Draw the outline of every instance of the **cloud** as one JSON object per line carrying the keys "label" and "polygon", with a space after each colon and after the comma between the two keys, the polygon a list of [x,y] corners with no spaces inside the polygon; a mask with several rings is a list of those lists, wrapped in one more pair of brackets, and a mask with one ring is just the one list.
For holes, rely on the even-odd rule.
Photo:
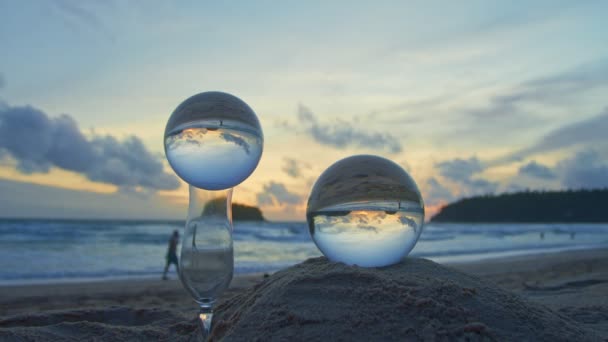
{"label": "cloud", "polygon": [[299,105],[298,110],[298,120],[300,124],[311,137],[321,144],[338,148],[345,148],[351,146],[374,149],[385,149],[392,153],[397,153],[402,151],[402,146],[398,139],[387,133],[382,133],[359,129],[354,127],[350,122],[338,119],[334,124],[325,124],[319,123],[312,111],[303,105]]}
{"label": "cloud", "polygon": [[0,149],[15,159],[17,169],[24,173],[48,173],[53,166],[82,174],[92,181],[113,184],[122,188],[157,190],[171,190],[179,187],[179,182],[176,176],[164,172],[161,157],[150,153],[137,136],[131,136],[121,141],[109,135],[103,136],[95,136],[89,139],[81,132],[75,120],[67,114],[52,119],[41,111],[30,106],[16,107],[9,107],[0,110]]}
{"label": "cloud", "polygon": [[304,168],[309,169],[310,165],[309,164],[304,162],[298,161],[297,160],[285,157],[283,160],[284,161],[284,165],[282,169],[286,174],[293,178],[298,178],[303,175],[302,174],[302,169]]}
{"label": "cloud", "polygon": [[468,196],[473,196],[489,194],[495,193],[499,186],[498,182],[492,182],[485,179],[479,178],[471,179],[463,181],[464,188],[463,189],[463,195]]}
{"label": "cloud", "polygon": [[294,193],[288,191],[284,184],[271,181],[263,186],[263,191],[257,194],[257,201],[260,206],[269,205],[299,204],[302,200],[301,196]]}
{"label": "cloud", "polygon": [[527,164],[519,168],[519,175],[525,175],[537,178],[544,179],[555,179],[556,175],[551,168],[544,165],[540,164],[535,161],[532,161]]}
{"label": "cloud", "polygon": [[591,118],[568,124],[554,130],[545,135],[535,143],[529,147],[520,150],[492,162],[493,165],[507,163],[520,160],[528,156],[540,153],[552,151],[577,145],[591,144],[605,142],[606,134],[608,131],[608,109],[606,109],[599,114]]}
{"label": "cloud", "polygon": [[468,159],[463,159],[457,158],[452,160],[436,163],[435,167],[439,169],[439,173],[444,177],[453,181],[462,182],[468,180],[476,173],[483,171],[484,167],[477,157],[471,157]]}
{"label": "cloud", "polygon": [[[608,85],[608,59],[605,58],[598,61],[579,66],[564,72],[541,78],[538,78],[522,84],[530,89],[542,89],[534,92],[528,91],[527,97],[538,98],[542,98],[546,93],[552,99],[564,95],[572,95],[573,92],[589,90],[596,87],[602,87]],[[520,98],[525,96],[520,95]]]}
{"label": "cloud", "polygon": [[441,176],[460,185],[461,196],[472,196],[493,193],[497,190],[499,183],[490,181],[480,178],[472,178],[472,176],[485,170],[485,165],[476,157],[471,157],[468,159],[464,159],[458,158],[451,160],[436,163],[435,166],[438,170]]}
{"label": "cloud", "polygon": [[[580,140],[575,138],[565,142],[558,131],[554,136],[547,136],[545,141],[538,141],[538,146],[532,146],[537,140],[525,140],[531,137],[540,138],[539,132],[543,133],[547,132],[547,127],[555,127],[569,120],[580,120],[589,115],[577,116],[583,108],[587,108],[605,96],[608,86],[608,59],[604,58],[591,63],[529,79],[501,89],[493,90],[494,84],[473,84],[448,90],[444,93],[425,98],[413,98],[376,111],[367,118],[383,123],[387,128],[396,129],[408,123],[408,135],[414,139],[423,133],[428,140],[429,134],[434,145],[450,144],[450,146],[465,148],[482,144],[487,148],[506,144],[519,145],[524,140],[531,149],[513,150],[502,158],[488,161],[487,166],[497,166],[519,161],[545,150],[562,148],[557,143],[583,144],[592,143],[587,141],[600,139],[599,129],[588,136],[582,131]],[[417,122],[412,130],[412,121]],[[500,135],[502,139],[495,139]]]}
{"label": "cloud", "polygon": [[581,66],[564,72],[548,76],[527,81],[502,94],[497,95],[491,98],[487,107],[479,108],[469,112],[475,116],[490,117],[495,117],[514,114],[520,112],[525,105],[539,103],[553,105],[558,105],[568,101],[568,99],[577,96],[582,93],[598,88],[608,86],[608,60],[602,60],[595,63]]}
{"label": "cloud", "polygon": [[454,197],[451,191],[447,188],[441,184],[439,182],[436,178],[432,177],[427,180],[427,192],[425,198],[425,203],[432,205],[442,201],[447,201],[445,202],[453,201]]}
{"label": "cloud", "polygon": [[562,184],[566,187],[572,189],[577,189],[584,188],[588,189],[599,188],[608,188],[608,163],[594,150],[588,149],[576,153],[573,157],[560,161],[556,167],[562,178]]}
{"label": "cloud", "polygon": [[571,146],[576,144],[587,143],[591,143],[599,141],[605,141],[606,133],[608,130],[608,108],[598,115],[591,118],[566,125],[559,128],[547,134],[538,142],[531,147],[519,153],[527,154],[551,151],[557,149]]}
{"label": "cloud", "polygon": [[[462,87],[452,91],[426,98],[418,99],[414,98],[383,108],[372,110],[369,117],[391,125],[421,121],[436,122],[445,125],[447,120],[451,124],[446,136],[451,140],[455,134],[462,139],[465,134],[473,131],[477,134],[471,136],[478,139],[479,134],[486,133],[486,130],[480,131],[480,126],[487,126],[489,133],[494,134],[497,120],[521,130],[520,119],[525,118],[530,129],[532,120],[536,120],[541,125],[546,121],[532,114],[539,111],[539,107],[551,107],[561,109],[576,108],[583,95],[594,90],[608,87],[608,59],[604,58],[599,60],[560,72],[524,81],[486,96],[487,86]],[[486,103],[473,106],[469,105],[479,100],[478,93],[482,96]]]}
{"label": "cloud", "polygon": [[5,81],[5,80],[2,73],[0,73],[0,89],[4,88],[5,84],[6,84]]}
{"label": "cloud", "polygon": [[564,188],[575,189],[585,189],[608,188],[608,160],[605,155],[598,153],[596,149],[587,148],[578,151],[569,157],[563,159],[553,168],[540,164],[533,161],[521,167],[519,171],[519,175],[525,175],[548,180],[555,180],[561,184]]}
{"label": "cloud", "polygon": [[[555,123],[558,116],[561,122],[577,117],[576,112],[594,103],[603,96],[608,88],[608,58],[543,77],[531,79],[497,91],[488,95],[489,88],[485,86],[462,89],[424,105],[425,108],[418,108],[412,113],[425,113],[427,120],[426,126],[434,124],[434,141],[469,146],[464,143],[495,145],[502,143],[519,142]],[[503,164],[523,159],[518,155],[510,154],[506,158],[496,161]],[[522,154],[527,153],[524,157],[536,152],[523,150]],[[502,135],[503,139],[497,140],[496,135]],[[510,132],[506,136],[503,132]]]}
{"label": "cloud", "polygon": [[91,10],[85,6],[83,6],[83,2],[78,1],[64,0],[55,0],[51,2],[58,11],[66,16],[66,17],[77,20],[81,24],[89,25],[94,28],[102,28],[104,27],[100,18],[95,11]]}
{"label": "cloud", "polygon": [[88,1],[66,0],[54,0],[49,2],[55,12],[63,19],[66,24],[76,32],[80,32],[84,28],[91,30],[93,32],[99,33],[112,41],[116,39],[115,35],[112,31],[110,26],[105,23],[104,16],[104,11],[106,16],[115,16],[119,9],[116,7],[117,3],[111,0],[103,1]]}

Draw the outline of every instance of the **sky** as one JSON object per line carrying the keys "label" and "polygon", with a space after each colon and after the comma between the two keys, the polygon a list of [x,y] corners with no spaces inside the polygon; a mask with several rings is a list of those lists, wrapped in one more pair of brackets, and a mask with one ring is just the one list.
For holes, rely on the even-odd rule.
{"label": "sky", "polygon": [[526,190],[608,187],[608,46],[607,3],[603,1],[374,1],[283,1],[218,2],[204,1],[86,1],[66,0],[0,1],[0,217],[32,217],[174,219],[185,218],[188,200],[187,185],[176,177],[166,161],[163,148],[163,131],[170,114],[184,99],[203,91],[219,90],[238,96],[256,112],[264,133],[264,154],[255,172],[235,189],[233,201],[259,206],[269,220],[304,220],[308,195],[320,174],[336,161],[354,154],[375,154],[397,162],[414,178],[424,198],[428,218],[443,205],[466,196]]}

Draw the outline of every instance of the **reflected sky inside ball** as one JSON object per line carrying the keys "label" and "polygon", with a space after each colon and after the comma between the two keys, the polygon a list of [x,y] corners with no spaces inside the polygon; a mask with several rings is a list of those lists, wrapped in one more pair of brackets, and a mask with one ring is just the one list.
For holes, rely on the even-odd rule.
{"label": "reflected sky inside ball", "polygon": [[183,180],[192,185],[206,190],[220,190],[236,186],[246,179],[256,168],[263,150],[263,134],[256,115],[246,103],[229,94],[218,92],[208,92],[196,95],[188,99],[178,106],[170,118],[165,131],[165,150],[167,158],[172,168]]}

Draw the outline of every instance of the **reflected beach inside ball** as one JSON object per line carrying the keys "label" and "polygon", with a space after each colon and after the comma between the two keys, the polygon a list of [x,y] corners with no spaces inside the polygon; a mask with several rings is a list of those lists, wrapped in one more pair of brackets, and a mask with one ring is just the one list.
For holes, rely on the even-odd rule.
{"label": "reflected beach inside ball", "polygon": [[307,218],[310,233],[313,240],[322,253],[331,260],[366,267],[380,267],[397,263],[407,256],[414,247],[423,229],[424,215],[424,204],[416,183],[401,167],[389,160],[377,156],[365,155],[357,155],[340,160],[327,169],[316,181],[308,201]]}
{"label": "reflected beach inside ball", "polygon": [[221,92],[205,92],[190,97],[178,106],[172,114],[166,126],[164,142],[166,155],[169,163],[178,176],[188,183],[199,188],[209,190],[220,190],[233,187],[244,181],[257,167],[263,151],[263,134],[257,116],[247,104],[235,96]]}

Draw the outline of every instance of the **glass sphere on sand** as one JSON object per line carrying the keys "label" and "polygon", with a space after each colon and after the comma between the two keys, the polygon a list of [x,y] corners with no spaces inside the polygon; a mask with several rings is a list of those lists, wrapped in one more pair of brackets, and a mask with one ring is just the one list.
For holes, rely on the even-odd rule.
{"label": "glass sphere on sand", "polygon": [[398,165],[391,161],[381,157],[369,155],[357,155],[340,160],[328,168],[317,180],[309,197],[307,208],[307,218],[310,234],[316,245],[326,257],[333,261],[366,267],[377,267],[395,264],[407,256],[414,247],[422,232],[424,220],[424,206],[421,194],[414,180]]}

